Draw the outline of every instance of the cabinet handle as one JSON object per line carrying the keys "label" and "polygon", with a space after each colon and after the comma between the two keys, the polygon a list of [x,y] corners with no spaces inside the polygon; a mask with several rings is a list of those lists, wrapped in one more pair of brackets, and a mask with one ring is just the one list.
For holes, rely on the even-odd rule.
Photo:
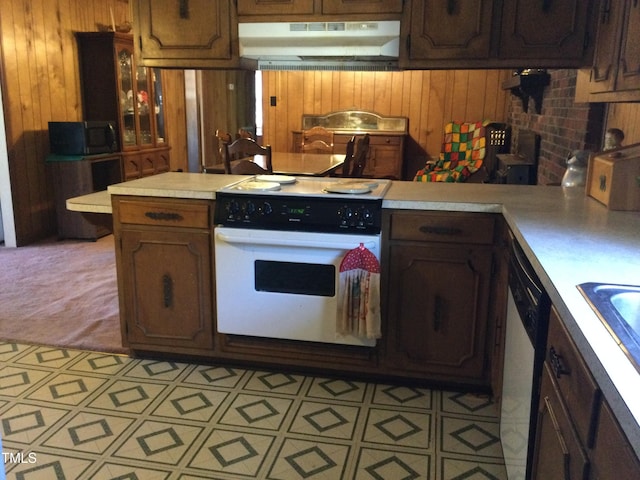
{"label": "cabinet handle", "polygon": [[177,213],[167,212],[160,212],[148,211],[150,212],[145,212],[145,216],[149,218],[154,220],[171,221],[180,221],[184,219],[183,216]]}
{"label": "cabinet handle", "polygon": [[562,359],[561,355],[557,354],[554,347],[552,346],[549,351],[549,360],[551,368],[558,379],[563,375],[570,375],[570,370],[566,368]]}
{"label": "cabinet handle", "polygon": [[450,15],[450,16],[454,14],[456,9],[456,1],[454,0],[448,0],[447,5],[447,14]]}
{"label": "cabinet handle", "polygon": [[544,396],[545,407],[551,420],[553,428],[556,433],[557,438],[561,449],[564,461],[563,462],[563,478],[566,480],[571,480],[570,471],[570,453],[567,447],[554,411],[548,396]]}
{"label": "cabinet handle", "polygon": [[189,0],[180,0],[179,3],[179,15],[181,19],[188,19],[189,17]]}
{"label": "cabinet handle", "polygon": [[542,10],[545,14],[546,13],[551,9],[552,0],[542,0]]}
{"label": "cabinet handle", "polygon": [[607,179],[606,175],[600,175],[599,178],[599,187],[600,191],[605,192],[606,192],[607,188]]}
{"label": "cabinet handle", "polygon": [[442,297],[439,295],[435,295],[434,306],[433,329],[436,333],[441,329],[443,321],[443,317],[444,305]]}
{"label": "cabinet handle", "polygon": [[434,226],[424,225],[419,227],[419,231],[426,234],[447,235],[460,235],[462,232],[462,230],[458,228],[452,227]]}
{"label": "cabinet handle", "polygon": [[606,24],[609,22],[610,14],[610,0],[606,0],[602,5],[601,12],[601,24]]}
{"label": "cabinet handle", "polygon": [[173,304],[173,282],[171,277],[168,273],[162,276],[163,298],[163,303],[165,308],[170,308]]}

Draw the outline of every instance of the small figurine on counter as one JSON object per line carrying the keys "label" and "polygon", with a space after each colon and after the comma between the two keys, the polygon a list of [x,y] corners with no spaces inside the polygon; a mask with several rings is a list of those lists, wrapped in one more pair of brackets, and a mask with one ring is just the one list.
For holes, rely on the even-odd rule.
{"label": "small figurine on counter", "polygon": [[605,137],[603,150],[608,150],[615,149],[621,147],[624,139],[624,132],[617,128],[608,128],[605,134]]}

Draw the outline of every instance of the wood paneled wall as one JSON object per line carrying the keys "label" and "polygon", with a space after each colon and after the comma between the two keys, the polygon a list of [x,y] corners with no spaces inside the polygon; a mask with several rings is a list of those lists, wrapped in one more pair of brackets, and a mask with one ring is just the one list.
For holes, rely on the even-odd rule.
{"label": "wood paneled wall", "polygon": [[[9,162],[15,218],[17,244],[23,245],[54,234],[56,230],[53,186],[47,177],[44,161],[49,152],[48,139],[48,121],[76,121],[82,119],[82,111],[78,62],[74,31],[96,31],[98,24],[111,25],[111,11],[116,25],[132,20],[128,0],[2,0],[0,27],[2,57],[1,76]],[[175,126],[180,124],[180,101],[184,106],[184,92],[181,99],[171,98],[170,90],[165,89],[168,128],[177,130],[169,132],[169,140],[172,144],[172,156],[186,149],[179,142],[187,142]],[[180,88],[180,71],[163,73],[176,88]]]}
{"label": "wood paneled wall", "polygon": [[[440,150],[444,123],[453,120],[465,120],[472,121],[488,119],[503,122],[507,117],[510,93],[501,89],[501,85],[510,73],[502,70],[439,70],[433,71],[379,72],[263,71],[264,144],[270,144],[274,150],[291,150],[293,141],[292,132],[301,128],[302,114],[319,114],[348,109],[368,110],[387,116],[408,116],[410,138],[406,153],[407,161],[424,162],[427,156],[437,156]],[[275,97],[276,106],[271,106],[271,97]]]}

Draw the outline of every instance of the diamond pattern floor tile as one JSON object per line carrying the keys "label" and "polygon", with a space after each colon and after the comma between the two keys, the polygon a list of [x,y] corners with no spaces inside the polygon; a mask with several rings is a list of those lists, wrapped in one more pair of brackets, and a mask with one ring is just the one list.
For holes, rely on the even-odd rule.
{"label": "diamond pattern floor tile", "polygon": [[[131,358],[127,356],[0,342],[0,431],[3,441],[3,451],[12,455],[6,465],[8,480],[72,479],[83,480],[297,480],[398,480],[402,479],[453,480],[506,480],[506,476],[500,443],[497,406],[487,396],[449,391],[439,391],[399,384],[393,385],[278,371]],[[33,462],[19,462],[19,457],[34,454]]]}

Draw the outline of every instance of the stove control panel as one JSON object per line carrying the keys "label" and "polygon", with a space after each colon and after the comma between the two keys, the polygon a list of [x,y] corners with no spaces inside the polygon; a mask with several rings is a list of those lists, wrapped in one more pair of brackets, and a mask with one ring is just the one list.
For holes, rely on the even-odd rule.
{"label": "stove control panel", "polygon": [[220,192],[217,193],[214,217],[215,224],[239,228],[251,228],[273,230],[295,230],[342,233],[360,232],[379,234],[381,226],[381,218],[382,200],[378,199],[359,200],[355,199],[327,198],[292,196],[292,197],[254,194],[250,195],[237,195]]}

